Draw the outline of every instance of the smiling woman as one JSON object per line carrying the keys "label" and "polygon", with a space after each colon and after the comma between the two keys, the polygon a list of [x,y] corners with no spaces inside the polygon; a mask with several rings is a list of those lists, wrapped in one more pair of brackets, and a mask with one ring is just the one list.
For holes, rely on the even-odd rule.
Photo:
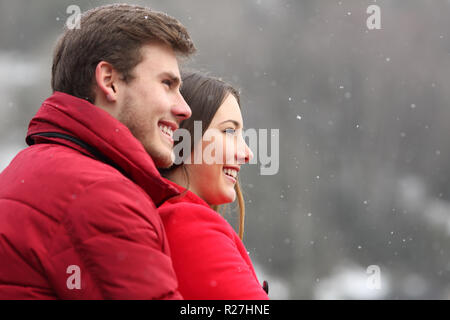
{"label": "smiling woman", "polygon": [[[181,165],[178,160],[169,170],[161,170],[164,176],[185,186],[203,199],[217,211],[218,205],[231,202],[238,198],[240,210],[239,237],[243,237],[245,207],[237,176],[241,165],[250,161],[254,155],[242,138],[243,130],[243,121],[240,109],[240,96],[237,90],[230,85],[216,78],[206,76],[198,72],[184,72],[181,92],[185,100],[192,107],[192,117],[181,122],[180,129],[185,131],[189,134],[182,139],[190,139],[186,145],[196,148],[190,153],[184,153],[184,148],[180,153],[183,159]],[[174,148],[185,143],[185,140],[177,141]],[[232,189],[226,183],[229,179],[234,184]]]}
{"label": "smiling woman", "polygon": [[[218,79],[193,72],[183,74],[182,94],[192,110],[192,117],[180,123],[180,128],[187,129],[190,133],[192,149],[189,154],[184,154],[182,158],[191,160],[163,171],[163,175],[183,194],[164,203],[159,209],[169,241],[173,265],[178,279],[180,292],[185,299],[269,299],[258,280],[251,261],[242,242],[244,215],[244,203],[238,181],[238,174],[242,165],[248,162],[253,155],[242,136],[243,125],[238,92],[228,84]],[[215,211],[218,205],[233,202],[237,197],[240,208],[240,218],[239,237],[226,220]],[[208,148],[218,161],[197,163],[192,160],[198,153],[205,154]],[[194,131],[196,121],[202,121],[202,136],[197,140]]]}

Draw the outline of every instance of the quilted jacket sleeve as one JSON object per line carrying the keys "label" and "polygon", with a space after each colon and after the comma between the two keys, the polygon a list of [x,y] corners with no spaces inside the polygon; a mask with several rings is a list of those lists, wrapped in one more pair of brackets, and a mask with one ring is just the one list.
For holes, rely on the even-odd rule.
{"label": "quilted jacket sleeve", "polygon": [[[60,247],[56,242],[52,248],[51,258],[47,267],[54,287],[60,297],[66,299],[78,298],[83,299],[183,299],[177,290],[178,285],[167,246],[166,236],[158,213],[152,202],[142,190],[126,179],[114,178],[93,183],[84,190],[82,194],[72,195],[73,201],[58,232],[69,238],[65,243],[70,243],[70,247]],[[76,288],[75,271],[67,268],[72,265],[78,266],[81,280]]]}
{"label": "quilted jacket sleeve", "polygon": [[185,299],[250,300],[263,300],[268,298],[257,279],[250,260],[242,243],[226,220],[214,211],[201,205],[185,203],[159,208],[167,233],[174,267],[178,278],[180,291]]}

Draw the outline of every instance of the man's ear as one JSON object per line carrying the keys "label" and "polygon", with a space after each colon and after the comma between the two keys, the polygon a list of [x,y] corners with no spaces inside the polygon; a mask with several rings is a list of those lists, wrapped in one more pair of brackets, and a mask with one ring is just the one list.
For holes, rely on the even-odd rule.
{"label": "man's ear", "polygon": [[95,70],[95,77],[96,81],[97,91],[96,96],[97,94],[96,100],[103,101],[106,99],[107,102],[112,103],[117,101],[117,85],[114,85],[118,79],[117,77],[117,73],[111,64],[105,61],[100,61],[97,66]]}

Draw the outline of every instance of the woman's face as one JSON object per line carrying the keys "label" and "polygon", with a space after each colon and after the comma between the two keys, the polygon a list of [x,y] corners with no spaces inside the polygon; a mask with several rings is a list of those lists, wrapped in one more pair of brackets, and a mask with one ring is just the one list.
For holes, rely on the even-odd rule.
{"label": "woman's face", "polygon": [[[195,145],[191,158],[191,164],[185,164],[189,177],[189,189],[199,196],[210,205],[218,205],[234,201],[236,197],[235,187],[236,181],[241,165],[249,161],[254,156],[243,138],[243,122],[240,108],[236,99],[232,94],[229,94],[217,111],[208,128],[203,135],[202,141]],[[194,158],[200,151],[202,154],[202,162],[197,165]]]}

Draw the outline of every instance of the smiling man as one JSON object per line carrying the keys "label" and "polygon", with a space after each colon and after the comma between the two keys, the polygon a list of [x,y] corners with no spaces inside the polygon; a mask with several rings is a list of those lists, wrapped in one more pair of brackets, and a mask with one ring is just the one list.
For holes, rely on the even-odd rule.
{"label": "smiling man", "polygon": [[182,120],[190,117],[191,111],[179,92],[180,80],[178,57],[193,55],[195,48],[185,28],[175,19],[147,8],[127,5],[110,5],[89,10],[82,15],[79,29],[65,30],[56,45],[53,58],[52,75],[53,95],[46,100],[30,122],[26,139],[29,147],[21,151],[0,175],[0,299],[179,299],[178,285],[173,269],[166,236],[156,208],[165,200],[179,193],[162,179],[156,168],[169,167],[173,161],[173,132]]}

